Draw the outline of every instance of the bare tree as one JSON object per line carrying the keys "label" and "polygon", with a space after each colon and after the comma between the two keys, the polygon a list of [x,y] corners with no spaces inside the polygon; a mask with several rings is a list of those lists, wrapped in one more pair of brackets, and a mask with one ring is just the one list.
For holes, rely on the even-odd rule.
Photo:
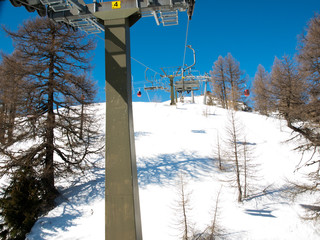
{"label": "bare tree", "polygon": [[220,171],[222,171],[226,170],[225,162],[224,162],[226,159],[226,155],[228,155],[226,150],[223,145],[223,138],[222,140],[219,133],[217,130],[216,137],[216,145],[215,145],[213,150],[214,152],[214,159],[217,159],[218,161],[218,167]]}
{"label": "bare tree", "polygon": [[236,111],[230,110],[228,117],[228,124],[226,127],[226,131],[227,135],[225,140],[226,144],[223,150],[226,154],[227,161],[229,162],[229,170],[231,173],[230,177],[227,180],[232,186],[237,188],[238,196],[238,202],[241,202],[256,190],[255,181],[259,180],[259,165],[254,162],[254,143],[248,142],[246,136],[244,132],[244,127],[240,120],[237,118]]}
{"label": "bare tree", "polygon": [[25,97],[25,93],[24,91],[26,82],[23,80],[22,75],[23,74],[21,68],[23,64],[20,60],[18,62],[19,54],[16,50],[12,55],[6,55],[2,54],[2,61],[0,65],[0,84],[1,86],[0,95],[0,142],[3,144],[10,144],[13,139],[13,133],[15,122],[16,116],[20,115],[24,110],[25,105],[22,108],[22,102]]}
{"label": "bare tree", "polygon": [[180,238],[183,240],[190,240],[192,236],[193,232],[192,225],[190,217],[190,213],[192,209],[190,197],[191,197],[191,193],[188,189],[184,174],[180,173],[178,182],[177,187],[177,197],[178,197],[177,201],[177,205],[175,209],[177,213],[178,220],[177,225],[179,229],[181,232],[182,237]]}
{"label": "bare tree", "polygon": [[248,144],[245,139],[245,142],[243,144],[243,156],[244,162],[243,166],[244,172],[244,185],[243,189],[244,189],[243,197],[245,198],[247,197],[248,187],[248,174],[249,170],[248,161],[248,153],[247,144]]}
{"label": "bare tree", "polygon": [[[310,151],[313,154],[305,161],[301,161],[299,168],[312,165],[316,167],[308,175],[309,179],[309,183],[304,184],[298,183],[292,183],[294,187],[293,195],[295,196],[301,193],[319,193],[320,189],[319,181],[320,177],[320,157],[319,153],[320,143],[320,90],[320,64],[319,60],[320,54],[320,15],[316,14],[309,22],[306,32],[301,36],[298,48],[299,52],[297,57],[299,65],[298,71],[303,78],[305,86],[304,89],[306,96],[304,103],[295,107],[295,111],[286,119],[288,127],[292,129],[297,134],[291,140],[301,137],[305,139],[304,143],[299,145],[296,149],[301,150],[303,156],[306,151]],[[306,219],[319,221],[320,217],[319,210],[320,198],[313,205],[302,205],[307,210],[305,218]]]}
{"label": "bare tree", "polygon": [[[301,36],[299,48],[298,61],[300,65],[299,71],[306,81],[307,93],[308,98],[304,105],[297,109],[298,114],[295,115],[295,119],[289,122],[288,126],[300,135],[307,139],[309,143],[299,148],[302,150],[306,150],[313,149],[315,153],[320,146],[320,135],[319,131],[320,125],[320,67],[319,57],[320,47],[319,41],[320,33],[320,16],[318,13],[309,21],[306,33]],[[312,164],[320,162],[320,159],[311,161]]]}
{"label": "bare tree", "polygon": [[300,71],[307,77],[310,97],[310,101],[313,102],[319,100],[320,92],[320,85],[319,87],[320,79],[320,64],[317,58],[319,57],[319,51],[320,47],[319,43],[320,29],[320,15],[318,14],[312,18],[308,24],[307,30],[305,34],[301,36],[299,48],[298,60],[300,64]]}
{"label": "bare tree", "polygon": [[256,144],[248,142],[246,136],[243,136],[242,149],[243,155],[242,153],[243,165],[243,197],[244,199],[250,197],[250,194],[253,194],[257,189],[256,185],[255,187],[255,182],[256,182],[260,179],[259,170],[259,164],[255,163],[254,160],[255,159],[254,152],[254,145]]}
{"label": "bare tree", "polygon": [[222,235],[224,231],[222,227],[219,222],[219,215],[220,205],[219,207],[220,199],[220,195],[222,187],[221,187],[217,195],[215,203],[213,219],[211,224],[208,229],[207,229],[209,233],[207,238],[205,239],[209,240],[213,240]]}
{"label": "bare tree", "polygon": [[214,64],[213,69],[210,73],[211,73],[212,79],[211,79],[214,95],[218,100],[223,108],[228,109],[230,104],[232,108],[236,110],[238,103],[241,99],[242,92],[246,81],[246,77],[243,77],[244,73],[240,69],[240,64],[233,57],[229,52],[228,55],[224,58],[220,55],[218,59]]}
{"label": "bare tree", "polygon": [[219,133],[217,133],[217,142],[216,151],[218,159],[219,166],[219,170],[223,170],[222,161],[222,150],[220,140]]}
{"label": "bare tree", "polygon": [[211,223],[206,227],[204,231],[194,235],[192,239],[193,240],[208,240],[223,239],[227,239],[225,238],[227,237],[223,236],[226,232],[226,231],[223,227],[220,222],[219,216],[221,211],[220,200],[220,196],[222,188],[222,186],[221,186],[219,191],[217,194],[214,207],[213,208],[213,214]]}
{"label": "bare tree", "polygon": [[227,84],[226,74],[226,70],[224,58],[220,55],[218,59],[214,64],[213,69],[210,73],[212,78],[211,79],[213,94],[218,100],[223,108],[228,108]]}
{"label": "bare tree", "polygon": [[[243,198],[243,191],[241,179],[241,162],[240,141],[240,137],[242,129],[242,128],[239,123],[239,122],[236,118],[236,113],[233,109],[229,113],[229,124],[227,128],[226,127],[227,133],[227,140],[228,148],[229,156],[228,154],[229,162],[231,163],[234,175],[234,177],[236,185],[238,192],[238,202],[242,202]],[[234,181],[233,179],[232,182]]]}
{"label": "bare tree", "polygon": [[262,65],[259,65],[256,73],[254,78],[253,89],[254,97],[253,97],[255,109],[264,115],[268,115],[271,110],[272,112],[271,105],[271,101],[270,94],[271,96],[270,85],[270,79],[271,81],[270,75],[265,69]]}
{"label": "bare tree", "polygon": [[302,77],[299,73],[297,64],[294,60],[287,56],[285,56],[280,60],[276,57],[272,68],[271,79],[271,83],[272,99],[275,106],[281,116],[285,118],[289,122],[291,122],[291,119],[295,117],[297,114],[296,110],[306,102],[305,87],[304,81]]}
{"label": "bare tree", "polygon": [[226,77],[229,87],[229,98],[231,102],[232,109],[237,110],[238,108],[238,103],[241,99],[242,93],[244,89],[244,85],[246,81],[246,78],[244,77],[244,73],[240,68],[240,63],[236,61],[236,60],[229,52],[228,54],[225,58],[226,72]]}
{"label": "bare tree", "polygon": [[[47,19],[28,20],[15,32],[5,29],[6,33],[13,39],[15,48],[19,53],[19,61],[24,63],[21,67],[23,71],[23,79],[28,83],[23,90],[27,95],[24,103],[27,107],[25,111],[25,117],[20,119],[15,125],[16,130],[13,138],[14,143],[25,142],[34,142],[28,150],[23,147],[15,149],[4,146],[0,149],[7,158],[2,166],[2,174],[13,172],[15,168],[22,164],[30,164],[42,170],[42,179],[47,188],[48,200],[52,202],[58,193],[55,187],[55,177],[78,171],[83,171],[88,165],[88,156],[97,150],[94,146],[97,142],[93,116],[88,113],[84,119],[83,111],[77,105],[84,103],[83,97],[87,103],[93,102],[96,90],[92,81],[85,76],[85,71],[89,70],[89,61],[88,54],[95,46],[93,41],[80,32],[75,32],[63,25],[58,25]],[[56,161],[53,156],[59,157]]]}

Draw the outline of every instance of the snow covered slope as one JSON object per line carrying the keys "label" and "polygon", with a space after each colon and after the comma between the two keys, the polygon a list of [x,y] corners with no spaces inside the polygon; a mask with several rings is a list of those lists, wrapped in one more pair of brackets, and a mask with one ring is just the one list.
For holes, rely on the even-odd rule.
{"label": "snow covered slope", "polygon": [[[242,203],[237,203],[237,192],[226,180],[231,173],[218,171],[216,150],[218,133],[222,140],[225,136],[225,127],[228,121],[228,111],[217,107],[199,104],[180,103],[176,106],[169,106],[168,102],[162,103],[134,103],[134,121],[139,182],[140,188],[140,200],[143,234],[144,240],[174,240],[181,239],[177,216],[177,181],[179,173],[183,172],[188,183],[187,187],[190,192],[192,210],[189,217],[194,224],[194,230],[201,232],[212,222],[218,192],[221,188],[219,207],[219,223],[225,230],[225,238],[231,239],[320,239],[315,227],[312,222],[305,222],[300,219],[299,215],[303,214],[303,208],[299,205],[311,203],[313,199],[307,197],[299,198],[296,202],[292,202],[282,194],[287,184],[286,179],[295,180],[303,178],[302,173],[294,171],[301,158],[299,153],[292,151],[294,147],[293,143],[284,143],[291,135],[291,131],[285,127],[285,123],[275,118],[270,118],[253,113],[238,112],[237,116],[242,124],[247,140],[254,148],[254,162],[259,165],[259,180],[254,181],[256,192],[252,197]],[[72,179],[60,181],[59,186],[62,196],[58,200],[59,205],[45,216],[39,219],[28,236],[29,240],[49,239],[70,240],[104,240],[104,158],[97,158],[98,167],[89,172],[84,176],[78,176]],[[98,104],[96,113],[103,116],[105,104]]]}

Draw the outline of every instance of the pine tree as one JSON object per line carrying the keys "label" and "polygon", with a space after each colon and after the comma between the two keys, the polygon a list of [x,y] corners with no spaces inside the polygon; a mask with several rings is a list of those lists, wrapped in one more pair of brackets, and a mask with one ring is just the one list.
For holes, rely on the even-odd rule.
{"label": "pine tree", "polygon": [[2,240],[24,240],[27,234],[31,229],[38,217],[44,210],[46,205],[44,200],[46,193],[43,183],[32,167],[26,166],[21,166],[16,172],[10,176],[10,184],[2,190],[0,201],[0,212],[3,219],[2,223],[0,225],[0,235]]}

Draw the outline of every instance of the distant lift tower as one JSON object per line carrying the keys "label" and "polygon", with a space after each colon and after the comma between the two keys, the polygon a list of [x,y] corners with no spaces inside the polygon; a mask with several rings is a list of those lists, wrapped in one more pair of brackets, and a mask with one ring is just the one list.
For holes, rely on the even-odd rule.
{"label": "distant lift tower", "polygon": [[131,63],[130,50],[130,27],[143,16],[153,15],[157,23],[165,26],[169,25],[178,24],[178,11],[187,11],[190,20],[194,9],[195,0],[142,0],[102,1],[93,0],[89,5],[82,0],[10,0],[13,6],[18,7],[23,6],[30,12],[37,11],[40,16],[47,16],[57,22],[61,22],[82,30],[89,34],[105,31],[105,60],[106,82],[106,168],[105,193],[106,203],[105,240],[142,240],[136,161],[135,152],[132,110]]}

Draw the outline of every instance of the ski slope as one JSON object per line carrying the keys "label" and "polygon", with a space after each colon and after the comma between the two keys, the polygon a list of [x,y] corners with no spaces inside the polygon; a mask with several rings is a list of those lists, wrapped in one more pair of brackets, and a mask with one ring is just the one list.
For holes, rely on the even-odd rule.
{"label": "ski slope", "polygon": [[[256,191],[252,197],[242,203],[237,203],[237,191],[226,180],[232,173],[219,171],[216,152],[217,135],[222,139],[226,138],[226,127],[228,123],[228,111],[219,107],[202,105],[202,98],[198,97],[195,104],[187,103],[179,103],[175,106],[170,106],[169,102],[157,103],[149,103],[137,102],[133,103],[136,152],[137,159],[143,236],[143,240],[174,240],[181,239],[181,230],[178,224],[178,204],[177,199],[179,174],[183,172],[190,195],[191,210],[188,217],[195,231],[201,232],[210,224],[213,218],[217,195],[220,190],[218,214],[218,223],[224,230],[224,239],[320,239],[315,222],[303,221],[300,217],[305,212],[300,204],[312,204],[316,196],[303,195],[293,201],[284,194],[287,187],[287,179],[294,181],[306,181],[303,173],[309,169],[295,170],[301,159],[301,154],[292,150],[297,144],[285,141],[293,136],[291,131],[285,126],[285,122],[273,117],[262,116],[256,113],[238,112],[236,115],[243,127],[243,133],[253,149],[254,161],[260,168],[256,171],[260,178],[254,182]],[[62,195],[57,201],[58,206],[37,221],[27,239],[32,240],[48,239],[53,240],[104,240],[104,158],[96,156],[97,167],[83,176],[77,176],[71,179],[57,181]],[[91,106],[96,109],[97,118],[102,117],[102,126],[104,122],[105,103]]]}

